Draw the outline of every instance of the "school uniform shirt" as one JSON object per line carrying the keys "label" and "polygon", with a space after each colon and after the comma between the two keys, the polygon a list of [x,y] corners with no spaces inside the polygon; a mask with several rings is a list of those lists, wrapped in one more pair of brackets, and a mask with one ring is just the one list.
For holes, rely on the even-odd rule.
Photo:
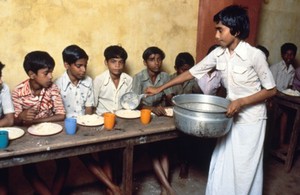
{"label": "school uniform shirt", "polygon": [[48,88],[43,88],[41,91],[40,95],[38,96],[33,95],[31,88],[30,89],[29,79],[21,83],[13,90],[12,95],[13,103],[15,111],[15,117],[19,117],[17,116],[23,111],[30,108],[34,108],[37,110],[37,114],[34,119],[49,117],[54,115],[55,114],[65,114],[65,110],[63,104],[59,89],[58,88],[55,84],[53,84]]}
{"label": "school uniform shirt", "polygon": [[221,76],[219,71],[213,71],[210,76],[207,74],[206,74],[202,77],[200,79],[196,79],[197,83],[204,94],[209,95],[216,95],[217,93],[218,88],[221,86]]}
{"label": "school uniform shirt", "polygon": [[[213,153],[210,164],[208,181],[206,189],[206,195],[213,195],[225,194],[236,195],[253,195],[262,194],[263,180],[263,150],[266,122],[266,107],[264,102],[243,107],[239,113],[234,116],[231,130],[224,136],[219,138]],[[268,90],[275,87],[275,83],[267,62],[265,57],[262,52],[243,41],[239,42],[232,55],[230,55],[228,49],[218,47],[207,56],[199,63],[189,70],[193,76],[199,79],[215,66],[217,70],[221,72],[222,83],[227,90],[227,99],[234,100],[252,95],[260,91],[262,87]]]}
{"label": "school uniform shirt", "polygon": [[[152,82],[147,71],[147,69],[145,69],[133,76],[133,84],[132,91],[137,94],[143,94],[147,87],[151,86],[153,87],[157,87],[162,85],[170,80],[170,75],[165,72],[160,72],[157,76],[155,81],[153,84]],[[142,103],[147,106],[157,106],[161,105],[164,106],[163,101],[163,97],[166,95],[171,95],[173,91],[172,92],[172,88],[169,88],[164,90],[164,91],[159,93],[142,99]]]}
{"label": "school uniform shirt", "polygon": [[88,107],[93,107],[94,105],[93,83],[92,79],[91,78],[87,76],[83,79],[78,81],[77,85],[74,85],[71,81],[66,71],[64,74],[55,81],[55,83],[58,87],[60,90],[61,98],[62,96],[64,106],[67,114],[65,115],[68,117],[75,117],[86,114],[85,113],[85,108]]}
{"label": "school uniform shirt", "polygon": [[116,87],[111,78],[109,72],[109,70],[106,70],[106,71],[99,75],[95,78],[93,83],[94,85],[94,96],[95,100],[96,112],[99,116],[106,112],[111,112],[122,109],[122,107],[120,101],[122,95],[130,91],[131,91],[132,85],[132,77],[125,73],[121,73],[118,86]]}
{"label": "school uniform shirt", "polygon": [[300,67],[298,67],[295,71],[295,75],[293,81],[293,89],[298,90],[300,93]]}
{"label": "school uniform shirt", "polygon": [[282,91],[286,89],[290,86],[292,85],[293,79],[295,74],[295,70],[292,65],[289,65],[288,69],[286,64],[283,60],[278,63],[270,66],[270,69],[274,78],[276,85],[277,89],[280,91]]}
{"label": "school uniform shirt", "polygon": [[9,88],[7,84],[3,83],[2,82],[2,87],[0,91],[0,118],[4,118],[3,117],[5,114],[14,113],[14,109],[12,100]]}
{"label": "school uniform shirt", "polygon": [[[176,95],[183,94],[200,93],[200,90],[198,86],[197,87],[197,82],[194,80],[188,80],[190,81],[186,81],[182,84],[177,85],[173,86],[173,89],[172,87],[173,92],[172,93]],[[177,73],[175,73],[170,76],[170,79],[172,79],[178,76]]]}

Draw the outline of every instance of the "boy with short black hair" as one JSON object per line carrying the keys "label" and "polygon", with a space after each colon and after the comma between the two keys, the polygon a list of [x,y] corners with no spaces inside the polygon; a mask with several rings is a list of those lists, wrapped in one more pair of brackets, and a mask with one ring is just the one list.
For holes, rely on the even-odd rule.
{"label": "boy with short black hair", "polygon": [[[159,86],[169,81],[170,77],[168,73],[164,72],[161,70],[163,62],[165,55],[163,51],[159,48],[154,46],[153,47],[149,47],[144,51],[142,56],[143,62],[146,67],[145,69],[138,73],[133,77],[133,85],[132,89],[134,93],[139,94],[143,94],[145,90],[148,86]],[[172,88],[165,90],[162,92],[153,96],[149,96],[142,99],[141,103],[140,108],[151,108],[152,112],[159,116],[166,115],[165,107],[171,105],[171,98],[173,97],[172,92]]]}
{"label": "boy with short black hair", "polygon": [[[161,69],[165,54],[160,48],[152,46],[154,47],[149,47],[144,51],[142,56],[144,64],[147,68],[138,73],[133,77],[133,91],[137,94],[143,94],[145,90],[148,86],[159,86],[169,81],[170,77],[168,73],[162,71]],[[171,187],[169,180],[169,161],[168,152],[166,149],[167,147],[164,142],[162,143],[153,145],[150,149],[150,153],[152,157],[152,162],[155,173],[161,185],[161,194],[176,194],[175,190]],[[171,99],[173,96],[171,88],[164,91],[153,96],[146,97],[141,101],[140,108],[147,108],[152,110],[152,112],[159,116],[166,115],[165,107],[171,105]]]}
{"label": "boy with short black hair", "polygon": [[[12,95],[15,112],[15,125],[27,125],[45,122],[55,122],[64,120],[65,116],[65,111],[58,87],[52,83],[52,73],[55,66],[54,60],[47,52],[41,51],[34,51],[27,54],[24,60],[23,67],[29,78],[20,84],[13,90]],[[23,169],[25,176],[37,193],[45,195],[57,195],[60,193],[67,176],[69,165],[69,161],[66,159],[56,159],[56,171],[52,186],[48,187],[44,181],[40,178],[35,164],[28,164],[23,166]]]}
{"label": "boy with short black hair", "polygon": [[236,5],[231,5],[223,9],[214,16],[213,20],[215,24],[216,32],[215,36],[221,46],[215,49],[202,60],[192,68],[165,84],[157,88],[148,88],[145,92],[149,95],[158,93],[167,88],[191,79],[195,77],[199,79],[214,67],[221,72],[222,78],[222,82],[227,90],[227,98],[232,102],[228,105],[226,115],[233,118],[233,123],[230,131],[225,136],[220,137],[215,148],[212,156],[209,170],[208,183],[206,189],[206,194],[211,195],[225,194],[236,195],[244,194],[253,195],[262,194],[263,186],[263,151],[266,123],[266,109],[265,100],[275,95],[276,91],[275,83],[264,54],[256,48],[244,41],[249,36],[250,26],[248,13],[246,8]]}
{"label": "boy with short black hair", "polygon": [[89,114],[93,113],[94,100],[93,89],[93,83],[91,78],[86,75],[88,61],[89,57],[83,49],[76,45],[70,45],[63,50],[62,54],[64,65],[66,69],[65,73],[55,81],[60,90],[66,112],[66,116],[75,118],[82,115]]}
{"label": "boy with short black hair", "polygon": [[[193,57],[190,53],[186,52],[182,52],[177,55],[175,60],[175,64],[174,69],[175,67],[176,72],[170,76],[170,80],[171,79],[177,76],[185,71],[189,70],[190,68],[194,66],[195,62]],[[173,95],[186,94],[196,93],[200,93],[200,90],[195,80],[189,80],[191,81],[187,81],[182,84],[173,86]]]}
{"label": "boy with short black hair", "polygon": [[105,61],[104,62],[108,69],[104,72],[96,77],[93,82],[94,86],[95,105],[96,109],[96,114],[101,115],[106,112],[113,112],[122,109],[120,101],[122,95],[130,91],[132,87],[132,77],[125,73],[124,70],[126,62],[127,57],[127,53],[123,47],[117,45],[113,45],[106,48],[104,52]]}
{"label": "boy with short black hair", "polygon": [[270,68],[271,71],[275,81],[277,89],[280,91],[282,91],[292,87],[292,84],[295,73],[295,59],[297,51],[297,47],[295,44],[291,43],[284,43],[281,47],[281,54],[282,60],[276,64],[271,65]]}

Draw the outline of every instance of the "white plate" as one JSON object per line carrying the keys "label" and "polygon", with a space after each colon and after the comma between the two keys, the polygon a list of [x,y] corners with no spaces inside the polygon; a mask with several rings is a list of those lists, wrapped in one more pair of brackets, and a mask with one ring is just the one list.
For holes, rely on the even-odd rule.
{"label": "white plate", "polygon": [[98,126],[103,124],[104,122],[104,118],[101,116],[94,114],[92,115],[86,115],[78,116],[77,119],[77,123],[81,125],[88,126]]}
{"label": "white plate", "polygon": [[42,123],[35,125],[33,125],[28,128],[28,132],[33,135],[43,136],[56,134],[62,131],[62,129],[63,129],[61,125],[54,123],[44,122],[46,123]]}
{"label": "white plate", "polygon": [[165,108],[166,114],[166,116],[173,117],[173,108]]}
{"label": "white plate", "polygon": [[300,92],[296,90],[288,89],[284,90],[281,92],[287,95],[294,96],[300,96]]}
{"label": "white plate", "polygon": [[123,118],[130,119],[139,118],[140,116],[141,115],[139,110],[119,110],[115,112],[116,116],[121,117],[119,118]]}
{"label": "white plate", "polygon": [[0,130],[4,130],[8,131],[9,140],[11,140],[16,139],[22,137],[25,133],[25,131],[23,129],[15,127],[1,127]]}

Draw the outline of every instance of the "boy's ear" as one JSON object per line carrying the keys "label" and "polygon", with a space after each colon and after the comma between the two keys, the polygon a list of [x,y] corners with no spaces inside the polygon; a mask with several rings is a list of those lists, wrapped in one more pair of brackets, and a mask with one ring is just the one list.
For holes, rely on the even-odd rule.
{"label": "boy's ear", "polygon": [[64,67],[67,69],[69,69],[70,65],[66,62],[64,62]]}
{"label": "boy's ear", "polygon": [[145,60],[144,59],[143,63],[146,67],[147,65],[147,64]]}
{"label": "boy's ear", "polygon": [[30,70],[28,73],[28,75],[30,79],[34,79],[36,75],[33,71]]}
{"label": "boy's ear", "polygon": [[104,60],[104,63],[107,67],[107,60]]}

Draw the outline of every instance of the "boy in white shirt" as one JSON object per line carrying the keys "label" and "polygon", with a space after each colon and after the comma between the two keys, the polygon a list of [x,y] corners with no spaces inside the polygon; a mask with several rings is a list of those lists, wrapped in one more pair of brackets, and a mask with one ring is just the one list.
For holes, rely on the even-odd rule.
{"label": "boy in white shirt", "polygon": [[295,58],[297,50],[297,48],[295,44],[291,43],[286,43],[281,46],[281,53],[282,61],[276,64],[271,65],[270,68],[271,71],[275,81],[277,89],[280,91],[282,91],[288,88],[291,88],[295,72],[294,65],[295,67]]}
{"label": "boy in white shirt", "polygon": [[125,73],[124,70],[127,57],[127,52],[120,46],[114,45],[106,48],[104,52],[105,60],[104,62],[108,69],[108,70],[97,76],[94,80],[94,92],[95,100],[96,114],[101,115],[106,112],[113,112],[122,109],[121,102],[120,104],[120,99],[122,95],[130,91],[132,87],[132,77]]}
{"label": "boy in white shirt", "polygon": [[[0,127],[3,127],[12,126],[14,122],[14,108],[9,88],[2,80],[2,69],[6,66],[0,62]],[[1,169],[0,170],[0,194],[8,194],[8,188],[7,190],[8,182],[8,170],[7,168],[3,168]]]}
{"label": "boy in white shirt", "polygon": [[94,100],[92,79],[86,75],[88,61],[89,57],[83,49],[76,45],[70,45],[63,50],[62,54],[64,65],[66,69],[62,76],[58,78],[55,82],[58,87],[59,87],[63,102],[66,112],[66,117],[72,117],[76,118],[78,116],[88,114],[92,114],[93,112]]}
{"label": "boy in white shirt", "polygon": [[215,37],[219,42],[221,46],[214,50],[201,61],[188,71],[181,74],[167,83],[157,88],[149,87],[146,91],[147,95],[156,94],[167,88],[191,79],[195,77],[199,79],[214,67],[221,72],[222,78],[222,82],[227,90],[227,98],[232,102],[228,105],[227,112],[227,117],[233,117],[233,124],[230,131],[224,136],[219,138],[211,159],[206,194],[211,195],[227,194],[234,195],[246,194],[251,195],[262,194],[263,182],[263,151],[266,123],[266,109],[265,100],[275,95],[276,91],[275,83],[264,54],[256,48],[244,41],[249,35],[249,18],[246,8],[236,5],[232,5],[225,8],[216,14],[213,19],[215,23],[216,33]]}

